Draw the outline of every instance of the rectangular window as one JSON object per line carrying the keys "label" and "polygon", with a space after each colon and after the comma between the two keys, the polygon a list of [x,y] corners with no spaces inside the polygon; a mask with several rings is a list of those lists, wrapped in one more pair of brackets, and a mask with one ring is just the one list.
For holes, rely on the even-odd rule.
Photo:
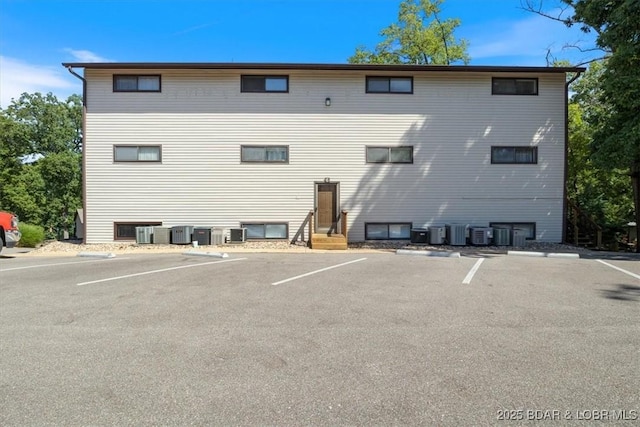
{"label": "rectangular window", "polygon": [[289,76],[267,76],[241,75],[241,92],[274,92],[285,93],[289,91],[288,83],[289,81]]}
{"label": "rectangular window", "polygon": [[288,239],[288,223],[242,223],[241,227],[247,229],[247,239]]}
{"label": "rectangular window", "polygon": [[537,164],[537,147],[521,147],[491,146],[491,164]]}
{"label": "rectangular window", "polygon": [[388,93],[413,94],[413,77],[389,77],[367,76],[366,79],[366,93]]}
{"label": "rectangular window", "polygon": [[161,92],[161,80],[160,75],[113,75],[113,92]]}
{"label": "rectangular window", "polygon": [[288,152],[288,146],[241,146],[241,162],[246,162],[253,163],[251,162],[274,163],[287,163],[289,159]]}
{"label": "rectangular window", "polygon": [[118,146],[114,146],[114,162],[161,162],[161,146],[145,146],[123,145]]}
{"label": "rectangular window", "polygon": [[365,223],[365,240],[406,240],[410,239],[410,231],[412,227],[412,223]]}
{"label": "rectangular window", "polygon": [[538,95],[538,78],[492,78],[492,95]]}
{"label": "rectangular window", "polygon": [[114,240],[136,240],[136,227],[151,226],[160,226],[163,224],[160,222],[129,222],[125,223],[117,222],[114,225]]}
{"label": "rectangular window", "polygon": [[516,229],[520,229],[525,230],[527,234],[526,239],[529,240],[535,240],[536,236],[536,223],[518,222],[491,222],[489,227],[498,228],[506,228],[510,230]]}
{"label": "rectangular window", "polygon": [[413,163],[413,146],[389,147],[368,146],[366,149],[366,159],[367,163],[404,163],[409,164]]}

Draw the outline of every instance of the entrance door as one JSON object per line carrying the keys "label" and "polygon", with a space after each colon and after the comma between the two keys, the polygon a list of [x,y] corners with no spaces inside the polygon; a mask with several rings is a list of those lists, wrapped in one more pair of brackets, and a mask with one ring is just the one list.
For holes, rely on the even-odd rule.
{"label": "entrance door", "polygon": [[335,232],[336,228],[337,212],[337,183],[321,183],[316,184],[317,200],[317,211],[316,230],[320,233],[330,233]]}

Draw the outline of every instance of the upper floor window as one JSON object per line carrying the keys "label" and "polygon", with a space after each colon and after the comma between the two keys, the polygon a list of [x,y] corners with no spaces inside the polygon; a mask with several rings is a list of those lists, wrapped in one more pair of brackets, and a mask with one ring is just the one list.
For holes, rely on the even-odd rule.
{"label": "upper floor window", "polygon": [[537,164],[537,147],[517,147],[491,146],[491,164]]}
{"label": "upper floor window", "polygon": [[241,146],[241,162],[253,162],[276,163],[288,163],[288,146]]}
{"label": "upper floor window", "polygon": [[278,92],[285,93],[289,91],[288,82],[288,76],[267,76],[243,75],[241,78],[241,92]]}
{"label": "upper floor window", "polygon": [[388,147],[370,146],[366,148],[366,157],[367,163],[413,163],[413,146]]}
{"label": "upper floor window", "polygon": [[114,147],[114,162],[161,162],[161,146],[157,145],[153,146],[118,145]]}
{"label": "upper floor window", "polygon": [[390,93],[413,94],[413,77],[392,77],[366,76],[366,93]]}
{"label": "upper floor window", "polygon": [[113,75],[113,92],[160,92],[161,88],[161,79],[159,75]]}
{"label": "upper floor window", "polygon": [[538,78],[498,78],[494,77],[492,80],[492,95],[538,95]]}

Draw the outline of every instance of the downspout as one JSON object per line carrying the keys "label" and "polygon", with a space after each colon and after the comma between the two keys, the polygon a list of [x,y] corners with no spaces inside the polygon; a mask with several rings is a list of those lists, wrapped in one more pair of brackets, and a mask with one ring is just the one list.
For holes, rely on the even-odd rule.
{"label": "downspout", "polygon": [[86,192],[86,149],[85,148],[86,132],[87,94],[87,88],[86,79],[73,70],[72,66],[66,66],[67,70],[73,75],[82,81],[83,86],[82,93],[82,103],[83,107],[82,112],[82,194],[83,216],[83,243],[86,243],[87,239],[87,212],[86,199],[87,201]]}
{"label": "downspout", "polygon": [[569,100],[568,96],[569,92],[569,86],[581,75],[581,71],[577,71],[575,75],[570,80],[565,83],[564,110],[565,115],[564,126],[564,168],[563,191],[563,200],[562,243],[566,243],[567,225],[567,185],[568,175],[569,133],[569,114],[568,110]]}

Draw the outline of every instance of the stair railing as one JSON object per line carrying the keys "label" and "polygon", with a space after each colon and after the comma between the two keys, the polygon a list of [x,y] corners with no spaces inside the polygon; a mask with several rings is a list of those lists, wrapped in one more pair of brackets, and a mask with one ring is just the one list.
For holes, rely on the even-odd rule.
{"label": "stair railing", "polygon": [[[312,209],[307,215],[292,239],[290,243],[295,244],[298,239],[310,245],[311,240],[313,232],[313,220],[314,212]],[[305,227],[308,226],[308,239],[305,239]]]}
{"label": "stair railing", "polygon": [[568,226],[572,239],[567,239],[577,246],[580,244],[580,235],[581,233],[591,238],[595,237],[595,244],[598,248],[602,247],[602,227],[597,224],[589,215],[582,211],[574,201],[567,199],[568,207]]}

